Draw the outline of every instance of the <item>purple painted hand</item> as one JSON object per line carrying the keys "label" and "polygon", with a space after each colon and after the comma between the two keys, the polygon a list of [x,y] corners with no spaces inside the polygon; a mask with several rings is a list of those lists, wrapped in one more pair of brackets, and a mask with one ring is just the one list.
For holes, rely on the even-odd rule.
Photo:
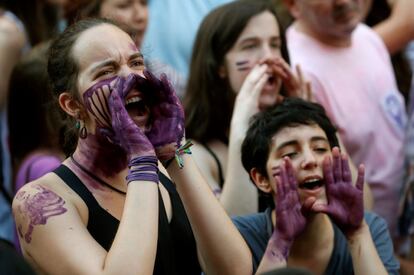
{"label": "purple painted hand", "polygon": [[363,196],[364,172],[364,165],[359,165],[357,181],[353,187],[350,169],[346,155],[340,153],[338,148],[334,147],[332,151],[332,162],[328,157],[324,160],[323,167],[328,203],[327,205],[322,204],[314,205],[312,208],[313,211],[326,213],[331,217],[334,222],[342,231],[346,237],[350,237],[361,227],[364,215]]}
{"label": "purple painted hand", "polygon": [[149,105],[151,116],[151,128],[145,133],[154,147],[158,158],[162,161],[168,160],[174,157],[176,149],[181,146],[181,142],[184,137],[184,112],[181,104],[166,76],[162,75],[160,80],[148,71],[144,71],[144,75],[148,81],[150,90],[148,94],[154,95],[151,100],[153,102]]}
{"label": "purple painted hand", "polygon": [[112,89],[109,99],[109,109],[111,116],[111,121],[113,133],[112,137],[109,133],[109,138],[118,143],[126,152],[131,159],[143,156],[155,156],[154,148],[151,143],[143,132],[131,118],[124,105],[125,98],[131,90],[131,86],[135,85],[137,81],[137,75],[130,75],[126,80],[122,78],[118,78]]}
{"label": "purple painted hand", "polygon": [[289,158],[284,158],[283,163],[279,169],[279,175],[274,175],[276,178],[276,194],[275,198],[276,214],[276,226],[272,238],[274,237],[278,246],[278,249],[285,259],[286,259],[291,246],[296,237],[302,233],[306,226],[306,217],[315,199],[310,197],[302,206],[300,202],[297,186],[297,181],[295,176],[293,167]]}

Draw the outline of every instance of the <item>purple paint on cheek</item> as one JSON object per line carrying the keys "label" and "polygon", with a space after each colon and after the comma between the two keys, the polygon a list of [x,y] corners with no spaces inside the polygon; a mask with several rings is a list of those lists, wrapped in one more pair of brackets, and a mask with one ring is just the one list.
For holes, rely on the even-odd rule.
{"label": "purple paint on cheek", "polygon": [[85,105],[88,110],[94,117],[98,126],[103,127],[106,125],[110,125],[110,117],[108,109],[108,105],[107,96],[104,92],[104,88],[112,90],[111,83],[115,81],[118,77],[116,76],[100,81],[89,88],[84,92],[83,97]]}
{"label": "purple paint on cheek", "polygon": [[245,61],[239,61],[235,63],[236,65],[237,70],[240,71],[245,71],[251,69],[250,64],[249,66],[249,61],[247,60],[243,60]]}
{"label": "purple paint on cheek", "polygon": [[[32,234],[35,226],[38,225],[46,224],[48,219],[53,216],[61,215],[67,211],[67,209],[63,207],[65,201],[55,193],[52,191],[47,189],[39,185],[34,188],[40,191],[32,196],[28,195],[24,203],[23,209],[20,209],[24,215],[27,215],[30,222],[27,231],[25,235],[24,233],[24,238],[27,243],[30,243],[32,239]],[[20,224],[18,228],[20,236],[23,236],[22,228]]]}
{"label": "purple paint on cheek", "polygon": [[240,61],[236,62],[236,66],[239,66],[246,65],[250,62],[247,60],[242,60],[244,61]]}

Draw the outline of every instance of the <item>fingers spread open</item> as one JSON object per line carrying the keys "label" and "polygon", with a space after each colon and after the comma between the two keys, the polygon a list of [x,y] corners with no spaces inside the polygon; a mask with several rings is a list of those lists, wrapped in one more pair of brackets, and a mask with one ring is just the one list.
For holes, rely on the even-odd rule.
{"label": "fingers spread open", "polygon": [[333,173],[334,179],[333,184],[342,180],[342,161],[340,153],[338,147],[334,147],[332,150],[333,169]]}
{"label": "fingers spread open", "polygon": [[356,183],[356,188],[362,191],[363,191],[364,180],[365,172],[365,168],[363,164],[361,164],[358,168],[358,175]]}
{"label": "fingers spread open", "polygon": [[351,173],[347,156],[345,154],[341,154],[342,177],[343,181],[347,182],[352,183],[352,178]]}

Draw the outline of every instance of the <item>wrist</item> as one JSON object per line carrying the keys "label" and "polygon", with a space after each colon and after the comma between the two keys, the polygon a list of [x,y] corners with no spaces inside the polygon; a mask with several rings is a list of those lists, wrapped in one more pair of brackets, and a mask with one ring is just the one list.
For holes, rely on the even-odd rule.
{"label": "wrist", "polygon": [[286,260],[287,260],[291,247],[293,243],[293,239],[291,240],[277,236],[277,234],[273,234],[271,238],[271,240],[273,244],[273,250],[278,251],[282,257]]}
{"label": "wrist", "polygon": [[128,184],[133,181],[149,181],[153,182],[158,183],[159,180],[158,175],[158,159],[154,156],[138,156],[130,160],[128,165],[129,169],[128,174],[126,178]]}
{"label": "wrist", "polygon": [[365,237],[368,232],[369,235],[369,227],[366,223],[363,219],[359,227],[351,232],[350,231],[347,235],[346,233],[345,236],[347,240],[349,245],[353,245],[353,244],[357,243]]}

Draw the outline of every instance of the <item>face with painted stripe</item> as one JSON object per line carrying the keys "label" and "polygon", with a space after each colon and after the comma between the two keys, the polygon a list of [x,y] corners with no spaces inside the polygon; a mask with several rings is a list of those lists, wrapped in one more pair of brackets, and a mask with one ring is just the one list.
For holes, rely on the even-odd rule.
{"label": "face with painted stripe", "polygon": [[[73,55],[79,66],[78,83],[78,90],[88,113],[85,124],[89,133],[95,133],[96,127],[110,127],[110,118],[108,108],[108,97],[116,83],[121,78],[126,78],[132,74],[143,76],[144,62],[142,55],[135,45],[130,36],[115,26],[107,24],[103,24],[87,30],[81,34],[73,48]],[[133,121],[140,127],[145,127],[149,115],[145,105],[139,106],[143,98],[142,93],[136,89],[132,88],[125,96],[124,100],[126,108]]]}

